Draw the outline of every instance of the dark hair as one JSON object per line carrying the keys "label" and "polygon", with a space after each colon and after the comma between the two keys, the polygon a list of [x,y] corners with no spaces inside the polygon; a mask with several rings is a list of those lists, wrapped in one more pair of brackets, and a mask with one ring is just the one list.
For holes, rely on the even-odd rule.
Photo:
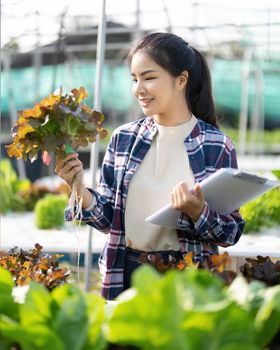
{"label": "dark hair", "polygon": [[206,60],[199,51],[191,46],[182,38],[172,33],[154,33],[146,36],[138,41],[133,49],[129,53],[127,58],[130,66],[133,57],[136,52],[143,49],[156,63],[168,71],[172,76],[176,77],[180,75],[184,70],[188,71],[189,76],[186,91],[186,98],[190,111],[197,117],[218,128],[217,118],[212,93],[211,78],[209,68]]}

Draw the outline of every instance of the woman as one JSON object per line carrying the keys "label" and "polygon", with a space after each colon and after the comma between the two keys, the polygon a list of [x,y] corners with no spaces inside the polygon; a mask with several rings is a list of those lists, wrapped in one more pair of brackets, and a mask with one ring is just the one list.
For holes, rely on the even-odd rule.
{"label": "woman", "polygon": [[[132,272],[140,265],[139,256],[144,252],[151,254],[159,253],[162,258],[180,260],[189,250],[194,253],[194,261],[200,261],[211,254],[218,253],[218,246],[227,246],[235,244],[239,239],[245,224],[238,211],[225,216],[214,211],[205,200],[199,184],[202,180],[222,167],[238,167],[233,143],[218,128],[211,88],[210,74],[206,61],[200,53],[178,36],[168,33],[153,33],[140,40],[127,56],[133,81],[132,92],[142,107],[145,117],[117,128],[112,136],[103,161],[100,180],[97,190],[87,189],[82,183],[80,193],[83,200],[83,221],[108,235],[108,240],[100,259],[100,266],[103,277],[101,294],[107,299],[113,299],[130,285]],[[144,219],[170,201],[174,207],[181,212],[177,230],[146,223]],[[71,187],[73,176],[83,168],[76,154],[57,160],[56,171]],[[66,220],[72,220],[70,209],[66,211]]]}

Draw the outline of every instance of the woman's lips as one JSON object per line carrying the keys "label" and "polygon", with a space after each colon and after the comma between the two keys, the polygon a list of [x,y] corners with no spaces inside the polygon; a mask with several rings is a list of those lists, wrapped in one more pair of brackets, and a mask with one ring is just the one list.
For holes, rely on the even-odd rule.
{"label": "woman's lips", "polygon": [[148,99],[141,99],[139,100],[142,107],[148,107],[148,106],[152,101],[154,99],[150,98]]}

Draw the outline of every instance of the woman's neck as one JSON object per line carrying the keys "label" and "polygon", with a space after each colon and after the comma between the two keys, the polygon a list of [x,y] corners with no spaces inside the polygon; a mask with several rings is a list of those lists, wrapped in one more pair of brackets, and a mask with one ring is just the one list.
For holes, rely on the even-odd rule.
{"label": "woman's neck", "polygon": [[158,114],[153,116],[156,122],[161,125],[166,126],[177,126],[183,124],[187,122],[191,119],[192,115],[192,114],[188,109],[186,112],[185,110],[182,114],[170,115],[166,115]]}
{"label": "woman's neck", "polygon": [[168,110],[167,110],[162,113],[157,114],[153,115],[154,119],[160,124],[164,126],[175,126],[183,124],[187,122],[191,119],[192,114],[188,107],[185,97],[185,94],[178,98],[174,98],[173,103],[170,104]]}

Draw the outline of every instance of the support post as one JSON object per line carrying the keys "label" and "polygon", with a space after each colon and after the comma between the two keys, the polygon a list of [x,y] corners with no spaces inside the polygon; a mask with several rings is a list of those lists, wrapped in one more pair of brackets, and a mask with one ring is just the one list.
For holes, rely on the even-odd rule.
{"label": "support post", "polygon": [[[97,46],[96,69],[95,85],[94,98],[94,107],[97,111],[101,111],[102,105],[102,76],[104,63],[105,53],[106,22],[106,0],[102,0],[101,3],[100,15],[99,19],[97,41]],[[90,274],[92,267],[92,240],[93,228],[89,225],[88,235],[88,239],[87,250],[85,256],[85,291],[90,291]],[[92,178],[92,188],[96,188],[96,177],[98,165],[99,147],[99,139],[98,136],[95,143],[91,144],[90,171]]]}

